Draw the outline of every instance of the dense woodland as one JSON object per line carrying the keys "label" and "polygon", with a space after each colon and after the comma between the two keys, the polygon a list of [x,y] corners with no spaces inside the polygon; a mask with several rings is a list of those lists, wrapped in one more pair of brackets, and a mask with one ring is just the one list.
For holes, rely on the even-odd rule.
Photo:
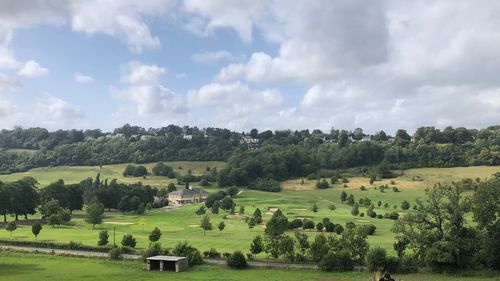
{"label": "dense woodland", "polygon": [[[99,130],[90,130],[82,131],[74,130],[49,132],[45,129],[37,128],[6,130],[0,131],[0,172],[7,173],[26,170],[34,167],[68,165],[100,165],[131,162],[139,163],[180,160],[228,160],[227,167],[219,172],[219,184],[223,186],[236,185],[240,186],[253,185],[258,178],[281,180],[293,177],[331,177],[332,171],[356,168],[360,173],[372,173],[377,166],[384,165],[392,169],[405,169],[415,167],[446,167],[480,165],[500,165],[500,126],[494,126],[478,130],[462,128],[446,128],[442,131],[433,127],[421,127],[411,136],[404,130],[398,130],[393,138],[382,131],[372,135],[366,135],[360,128],[350,131],[333,129],[327,133],[317,130],[258,132],[255,128],[248,133],[232,132],[226,129],[214,128],[201,129],[171,125],[157,129],[153,128],[146,129],[128,124],[109,133],[104,133]],[[241,139],[246,135],[259,139],[258,149],[250,150]],[[21,152],[11,149],[31,149],[35,151]],[[192,138],[185,138],[186,134]]]}

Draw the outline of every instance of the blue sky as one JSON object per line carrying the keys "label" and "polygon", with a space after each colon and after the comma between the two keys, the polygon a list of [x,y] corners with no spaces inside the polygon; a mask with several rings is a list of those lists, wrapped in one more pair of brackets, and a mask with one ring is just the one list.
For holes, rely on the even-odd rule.
{"label": "blue sky", "polygon": [[465,126],[478,128],[497,124],[500,120],[500,62],[497,52],[500,47],[500,22],[497,16],[500,6],[497,1],[414,1],[410,3],[398,1],[272,1],[144,0],[102,1],[21,0],[0,2],[0,128],[42,126],[52,130],[62,128],[100,128],[106,130],[128,123],[149,127],[158,127],[170,124],[227,127],[233,130],[303,128],[328,130],[332,127],[350,129],[360,127],[371,133],[382,128],[391,133],[399,128],[414,129],[420,126]]}

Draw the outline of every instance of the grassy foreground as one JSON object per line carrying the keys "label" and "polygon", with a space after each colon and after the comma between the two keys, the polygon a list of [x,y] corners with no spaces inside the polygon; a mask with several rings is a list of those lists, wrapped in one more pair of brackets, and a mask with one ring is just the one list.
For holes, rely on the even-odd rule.
{"label": "grassy foreground", "polygon": [[[221,281],[226,280],[289,280],[334,280],[339,281],[370,280],[371,275],[366,272],[331,273],[309,270],[254,269],[238,270],[232,270],[226,267],[205,265],[194,267],[183,273],[157,272],[149,272],[144,270],[144,263],[129,261],[115,261],[55,256],[38,254],[24,254],[0,251],[0,280],[16,281],[33,280],[104,280],[108,281],[119,280],[131,280],[135,281],[144,280],[217,280]],[[493,281],[500,280],[498,276],[465,277],[423,273],[404,275],[395,275],[396,280],[407,281],[427,280],[446,281]]]}

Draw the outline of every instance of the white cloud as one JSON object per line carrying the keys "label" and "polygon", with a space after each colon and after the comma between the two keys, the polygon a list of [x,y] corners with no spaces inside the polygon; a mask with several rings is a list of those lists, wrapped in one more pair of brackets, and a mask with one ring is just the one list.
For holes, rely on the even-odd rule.
{"label": "white cloud", "polygon": [[0,73],[0,91],[14,91],[19,89],[22,88],[22,85],[20,81],[14,78],[9,76],[2,73]]}
{"label": "white cloud", "polygon": [[230,61],[235,59],[235,58],[230,52],[223,50],[218,50],[220,51],[209,52],[197,53],[192,55],[192,58],[195,62],[208,64],[213,63],[220,61]]}
{"label": "white cloud", "polygon": [[16,106],[10,102],[6,100],[1,100],[0,98],[0,118],[11,115],[12,114],[16,111]]}
{"label": "white cloud", "polygon": [[181,97],[160,83],[161,78],[168,72],[165,68],[154,65],[147,65],[137,61],[133,61],[122,66],[120,82],[128,85],[121,89],[114,87],[110,90],[113,96],[123,101],[130,101],[136,108],[136,113],[138,117],[156,116],[170,117],[185,114],[186,110],[185,105]]}
{"label": "white cloud", "polygon": [[[60,0],[18,0],[16,1],[0,1],[0,25],[10,30],[21,27],[27,27],[40,24],[55,24],[60,25],[70,23],[73,30],[91,35],[101,33],[114,37],[126,43],[131,51],[139,53],[146,49],[152,49],[160,47],[160,39],[152,34],[146,22],[145,17],[164,16],[174,8],[175,0],[144,0],[140,1],[130,0],[113,1],[83,0],[70,1]],[[0,64],[2,57],[0,48]]]}
{"label": "white cloud", "polygon": [[185,73],[177,73],[175,76],[176,79],[185,79],[187,78],[187,74]]}
{"label": "white cloud", "polygon": [[122,83],[135,84],[154,84],[159,83],[160,79],[168,72],[165,68],[154,65],[147,65],[136,61],[132,61],[122,67],[122,74],[120,80]]}
{"label": "white cloud", "polygon": [[207,35],[213,33],[215,29],[222,28],[233,28],[238,34],[240,38],[246,42],[252,41],[252,33],[254,21],[258,19],[264,1],[258,0],[239,0],[217,1],[195,0],[185,0],[183,4],[183,9],[191,15],[186,25],[187,29],[195,33],[202,35]]}
{"label": "white cloud", "polygon": [[61,122],[67,120],[80,119],[85,116],[80,108],[65,101],[59,98],[53,96],[45,95],[46,98],[42,101],[37,103],[36,106],[35,115],[40,116],[46,116],[42,118],[48,122]]}
{"label": "white cloud", "polygon": [[82,84],[90,84],[95,82],[94,78],[93,78],[90,76],[80,73],[76,73],[75,72],[74,77],[75,82]]}
{"label": "white cloud", "polygon": [[284,109],[284,100],[281,94],[277,90],[271,89],[256,91],[239,82],[235,82],[226,84],[214,83],[205,85],[198,89],[189,91],[188,96],[188,105],[192,108],[201,108],[208,112],[208,116],[200,117],[199,122],[209,126],[206,122],[233,129],[250,128],[261,125],[263,120],[277,118],[280,110]]}
{"label": "white cloud", "polygon": [[49,70],[47,68],[43,67],[35,61],[31,60],[27,62],[24,65],[17,73],[19,76],[23,76],[31,78],[44,76],[48,74],[49,74]]}
{"label": "white cloud", "polygon": [[169,10],[173,8],[175,1],[171,0],[151,0],[135,1],[131,0],[111,1],[106,1],[93,0],[89,1],[77,1],[72,6],[71,22],[73,30],[87,33],[88,34],[102,33],[119,38],[126,42],[131,51],[140,53],[145,49],[152,49],[160,47],[160,41],[158,37],[152,35],[150,30],[143,18],[146,16],[161,16],[166,14]]}

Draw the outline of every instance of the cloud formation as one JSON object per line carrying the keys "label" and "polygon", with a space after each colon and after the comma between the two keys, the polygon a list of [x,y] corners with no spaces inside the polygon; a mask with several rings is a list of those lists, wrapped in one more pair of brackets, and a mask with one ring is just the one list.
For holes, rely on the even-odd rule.
{"label": "cloud formation", "polygon": [[90,77],[92,76],[86,75],[78,72],[74,74],[74,78],[75,82],[76,82],[80,84],[91,84],[95,82],[94,78]]}
{"label": "cloud formation", "polygon": [[44,76],[49,74],[49,70],[47,68],[43,67],[35,61],[31,60],[27,62],[24,65],[17,73],[20,76],[29,77],[27,78],[32,78]]}

